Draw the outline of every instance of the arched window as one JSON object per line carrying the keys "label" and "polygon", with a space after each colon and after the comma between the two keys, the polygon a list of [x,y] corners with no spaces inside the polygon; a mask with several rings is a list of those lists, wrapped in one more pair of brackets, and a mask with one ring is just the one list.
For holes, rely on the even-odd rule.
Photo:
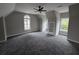
{"label": "arched window", "polygon": [[24,30],[30,30],[30,16],[28,15],[24,15]]}

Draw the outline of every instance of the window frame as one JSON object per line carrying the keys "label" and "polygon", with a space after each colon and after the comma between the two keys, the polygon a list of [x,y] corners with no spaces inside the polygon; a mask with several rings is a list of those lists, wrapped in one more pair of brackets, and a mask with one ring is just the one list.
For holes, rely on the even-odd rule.
{"label": "window frame", "polygon": [[24,15],[24,30],[30,30],[31,29],[30,24],[30,16],[28,15]]}

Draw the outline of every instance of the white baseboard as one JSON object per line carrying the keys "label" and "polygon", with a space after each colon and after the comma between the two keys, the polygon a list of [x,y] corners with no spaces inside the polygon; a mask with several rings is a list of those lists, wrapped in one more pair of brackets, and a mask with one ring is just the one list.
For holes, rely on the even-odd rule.
{"label": "white baseboard", "polygon": [[0,42],[1,43],[6,42],[8,40],[3,40],[1,41]]}
{"label": "white baseboard", "polygon": [[68,39],[68,40],[79,44],[79,42],[74,40]]}
{"label": "white baseboard", "polygon": [[15,34],[7,36],[8,37],[10,37],[23,34],[28,33],[33,33],[31,32],[23,32],[21,33]]}
{"label": "white baseboard", "polygon": [[22,34],[27,33],[25,32],[21,33],[10,35],[6,37],[10,37]]}

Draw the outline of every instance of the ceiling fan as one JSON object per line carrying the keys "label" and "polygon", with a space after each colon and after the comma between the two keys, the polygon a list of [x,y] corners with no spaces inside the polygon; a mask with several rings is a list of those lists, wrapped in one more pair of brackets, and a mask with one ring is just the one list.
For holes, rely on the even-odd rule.
{"label": "ceiling fan", "polygon": [[46,12],[48,10],[44,10],[44,7],[40,5],[36,8],[32,8],[35,10],[37,11],[35,12],[41,12],[39,13],[43,12]]}

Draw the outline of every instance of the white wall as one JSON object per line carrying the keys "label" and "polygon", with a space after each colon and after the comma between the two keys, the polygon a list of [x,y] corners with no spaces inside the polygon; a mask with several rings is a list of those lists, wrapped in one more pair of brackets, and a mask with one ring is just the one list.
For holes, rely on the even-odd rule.
{"label": "white wall", "polygon": [[45,14],[47,14],[48,22],[49,28],[49,32],[54,35],[58,35],[59,33],[60,21],[60,14],[56,11],[49,11]]}
{"label": "white wall", "polygon": [[56,13],[56,35],[59,35],[60,25],[60,15],[57,11]]}
{"label": "white wall", "polygon": [[48,22],[47,15],[45,14],[38,14],[40,15],[36,15],[40,18],[37,20],[40,20],[40,24],[39,22],[40,25],[40,28],[41,32],[48,32]]}
{"label": "white wall", "polygon": [[73,41],[79,42],[79,4],[74,4],[76,5],[71,5],[69,8],[69,24],[68,35],[68,39],[69,39]]}
{"label": "white wall", "polygon": [[49,11],[46,13],[48,20],[48,24],[49,28],[48,29],[50,33],[51,34],[55,35],[56,33],[56,16],[55,11]]}
{"label": "white wall", "polygon": [[[37,15],[24,13],[21,12],[15,11],[13,12],[7,16],[6,16],[5,20],[6,26],[6,30],[8,38],[10,36],[11,36],[24,33],[29,32],[39,31],[39,27],[38,23],[39,24],[38,18],[35,16]],[[25,15],[29,15],[31,19],[30,18],[31,23],[30,27],[31,25],[31,29],[29,30],[24,30],[24,17]]]}
{"label": "white wall", "polygon": [[0,21],[0,41],[2,41],[6,40],[6,33],[5,20],[5,16],[7,15],[13,11],[15,7],[15,4],[11,3],[12,4],[8,3],[0,3],[0,18],[1,16]]}
{"label": "white wall", "polygon": [[[4,16],[5,17],[6,29],[6,36],[9,36],[21,33],[25,32],[24,29],[24,25],[23,18],[25,14],[28,14],[26,13],[18,13],[20,12],[16,13],[12,13],[15,9],[16,4],[14,3],[1,3],[0,6],[0,16]],[[31,18],[31,30],[29,31],[36,31],[40,30],[39,28],[39,24],[38,26],[39,23],[38,18],[37,19],[36,15],[32,14],[30,14]]]}
{"label": "white wall", "polygon": [[42,32],[48,32],[48,20],[46,16],[47,15],[41,15],[42,19]]}
{"label": "white wall", "polygon": [[1,17],[0,18],[0,41],[6,40],[5,39],[5,35],[4,24],[3,19],[5,18]]}
{"label": "white wall", "polygon": [[[48,32],[52,34],[53,32],[54,35],[58,35],[59,34],[60,22],[60,14],[58,12],[54,11],[50,11],[46,13],[41,15],[42,14],[38,15],[42,21],[41,26],[42,26],[42,30],[40,31],[44,32],[48,33]],[[49,26],[49,23],[51,23],[51,26]]]}

